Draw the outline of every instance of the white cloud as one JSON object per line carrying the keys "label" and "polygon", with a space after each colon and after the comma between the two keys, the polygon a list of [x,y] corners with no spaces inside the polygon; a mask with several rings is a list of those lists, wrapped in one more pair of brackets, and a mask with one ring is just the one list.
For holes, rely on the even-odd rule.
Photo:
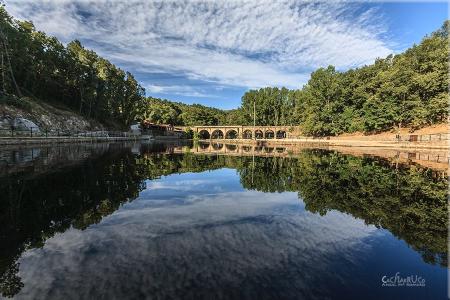
{"label": "white cloud", "polygon": [[[162,2],[132,1],[75,1],[13,0],[7,2],[7,9],[16,17],[33,20],[37,28],[66,41],[80,39],[100,54],[131,68],[138,68],[142,72],[165,72],[184,75],[191,79],[213,82],[219,84],[254,88],[265,86],[277,86],[298,87],[307,81],[310,71],[318,67],[331,64],[341,69],[369,63],[378,57],[383,57],[393,52],[381,37],[385,32],[382,21],[375,10],[364,10],[356,3],[312,3],[289,0],[279,1],[169,1]],[[150,89],[166,91],[177,90],[182,95],[203,96],[199,91],[189,90],[185,87],[150,85]]]}
{"label": "white cloud", "polygon": [[214,97],[214,95],[211,95],[200,89],[187,85],[159,85],[149,84],[145,86],[146,91],[151,92],[149,93],[165,94],[178,95],[191,97],[208,98]]}

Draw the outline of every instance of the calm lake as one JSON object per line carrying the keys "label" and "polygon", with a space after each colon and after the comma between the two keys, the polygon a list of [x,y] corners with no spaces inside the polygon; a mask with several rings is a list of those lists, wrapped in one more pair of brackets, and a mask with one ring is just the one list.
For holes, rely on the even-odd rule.
{"label": "calm lake", "polygon": [[413,164],[392,164],[386,159],[346,155],[326,150],[306,149],[294,154],[260,148],[257,152],[234,152],[236,146],[228,146],[229,153],[200,153],[199,145],[141,144],[110,144],[22,147],[0,148],[0,292],[2,296],[20,299],[371,299],[447,299],[447,178],[437,171]]}

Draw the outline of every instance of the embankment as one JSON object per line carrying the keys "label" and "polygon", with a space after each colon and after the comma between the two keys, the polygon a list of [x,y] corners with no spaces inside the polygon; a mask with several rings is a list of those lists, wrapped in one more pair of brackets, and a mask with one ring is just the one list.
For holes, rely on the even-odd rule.
{"label": "embankment", "polygon": [[414,131],[404,128],[395,132],[390,131],[376,134],[365,134],[361,133],[345,134],[337,136],[327,137],[316,137],[300,136],[296,138],[270,139],[218,139],[202,140],[206,142],[229,143],[256,145],[295,145],[337,147],[362,147],[373,148],[396,149],[430,149],[449,150],[450,136],[448,132],[448,124],[438,124]]}
{"label": "embankment", "polygon": [[101,143],[106,142],[127,141],[131,141],[146,140],[139,136],[130,136],[128,137],[0,137],[0,145],[14,145],[25,144],[23,145],[32,144],[47,144],[70,143]]}

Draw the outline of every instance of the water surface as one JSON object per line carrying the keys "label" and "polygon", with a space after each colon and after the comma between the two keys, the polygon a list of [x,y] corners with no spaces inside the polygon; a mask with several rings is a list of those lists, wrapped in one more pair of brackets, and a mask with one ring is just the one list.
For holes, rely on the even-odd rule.
{"label": "water surface", "polygon": [[[377,299],[446,299],[447,261],[447,182],[442,173],[413,164],[394,164],[384,159],[351,156],[323,150],[305,150],[295,155],[263,155],[201,154],[193,148],[161,144],[99,144],[0,150],[0,232],[1,236],[0,285],[2,296],[20,299]],[[397,272],[398,277],[419,276],[425,280],[423,286],[382,287],[382,278],[393,277]]]}

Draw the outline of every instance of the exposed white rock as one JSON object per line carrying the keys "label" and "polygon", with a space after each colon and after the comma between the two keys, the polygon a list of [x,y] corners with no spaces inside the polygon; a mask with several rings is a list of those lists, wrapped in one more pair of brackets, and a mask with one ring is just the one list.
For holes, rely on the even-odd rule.
{"label": "exposed white rock", "polygon": [[40,130],[38,126],[33,122],[27,119],[21,117],[17,117],[12,121],[12,125],[15,130],[23,130],[32,131],[38,133],[40,132]]}

